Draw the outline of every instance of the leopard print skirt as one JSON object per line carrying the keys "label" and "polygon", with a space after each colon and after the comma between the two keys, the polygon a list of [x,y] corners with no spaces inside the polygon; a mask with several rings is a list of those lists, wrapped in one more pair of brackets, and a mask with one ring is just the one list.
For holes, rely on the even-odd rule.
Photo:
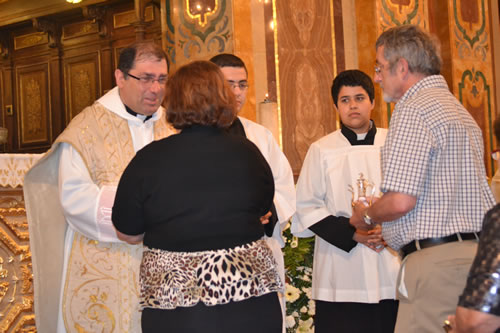
{"label": "leopard print skirt", "polygon": [[249,298],[283,290],[283,285],[279,276],[276,263],[271,250],[263,239],[234,248],[195,252],[172,252],[145,247],[140,271],[141,303],[142,308],[171,309],[178,307],[190,307],[202,302],[208,306],[228,303],[232,301],[241,301]]}

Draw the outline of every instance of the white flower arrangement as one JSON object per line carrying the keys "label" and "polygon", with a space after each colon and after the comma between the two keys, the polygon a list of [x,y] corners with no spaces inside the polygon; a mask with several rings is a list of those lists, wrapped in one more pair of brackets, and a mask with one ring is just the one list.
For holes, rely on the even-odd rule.
{"label": "white flower arrangement", "polygon": [[286,302],[288,303],[292,303],[299,299],[300,295],[300,290],[292,285],[288,283],[287,282],[285,289],[285,294]]}
{"label": "white flower arrangement", "polygon": [[295,327],[296,323],[295,318],[291,315],[287,315],[285,319],[285,323],[287,331],[288,331],[289,327],[291,329]]}
{"label": "white flower arrangement", "polygon": [[299,320],[299,324],[298,327],[297,332],[302,332],[307,333],[314,332],[313,322],[313,318],[311,317],[310,317],[306,320]]}
{"label": "white flower arrangement", "polygon": [[283,232],[285,244],[285,248],[283,250],[285,259],[286,277],[285,295],[287,303],[285,323],[287,333],[293,333],[297,332],[314,333],[314,326],[313,317],[315,313],[315,304],[311,297],[312,273],[312,269],[314,242],[314,238],[298,238],[292,235],[290,231],[290,223]]}

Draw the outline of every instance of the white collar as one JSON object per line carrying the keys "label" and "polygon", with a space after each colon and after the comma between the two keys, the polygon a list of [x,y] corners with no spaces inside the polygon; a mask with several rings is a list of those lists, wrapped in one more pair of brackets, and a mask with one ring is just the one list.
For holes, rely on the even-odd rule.
{"label": "white collar", "polygon": [[[143,123],[143,118],[133,116],[126,111],[125,106],[122,101],[119,94],[119,88],[116,86],[104,95],[98,99],[98,102],[106,108],[119,116],[123,118],[134,122]],[[154,122],[159,119],[163,114],[164,109],[161,105],[156,112],[152,116],[151,120]]]}

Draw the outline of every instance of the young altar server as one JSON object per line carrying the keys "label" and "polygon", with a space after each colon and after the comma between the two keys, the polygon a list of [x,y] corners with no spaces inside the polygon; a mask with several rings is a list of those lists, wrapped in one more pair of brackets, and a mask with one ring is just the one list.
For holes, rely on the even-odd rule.
{"label": "young altar server", "polygon": [[377,192],[381,181],[380,148],[384,143],[387,133],[386,129],[377,128],[370,118],[374,105],[374,86],[369,76],[358,70],[348,70],[340,73],[334,80],[331,90],[334,103],[340,116],[341,128],[313,143],[308,150],[297,184],[297,211],[292,220],[292,232],[299,237],[316,236],[313,270],[312,296],[316,304],[315,333],[330,332],[393,332],[398,305],[395,299],[396,282],[400,261],[396,252],[386,246],[382,238],[380,226],[366,233],[351,226],[349,219],[352,213],[352,202],[364,195],[369,205],[371,195]]}
{"label": "young altar server", "polygon": [[[278,265],[279,271],[284,284],[284,260],[281,248],[285,245],[282,236],[282,231],[295,211],[296,202],[295,199],[295,189],[293,175],[291,167],[286,157],[270,131],[267,128],[248,119],[238,116],[231,126],[228,128],[228,132],[233,135],[245,137],[256,145],[268,163],[272,171],[275,187],[275,195],[269,218],[269,223],[265,226],[267,237],[267,243],[272,250]],[[248,72],[245,63],[238,57],[232,54],[223,53],[213,57],[209,60],[219,66],[236,97],[238,112],[239,113],[245,104],[248,91]],[[286,310],[285,305],[285,297],[280,297],[284,319]],[[283,332],[286,326],[283,325]]]}

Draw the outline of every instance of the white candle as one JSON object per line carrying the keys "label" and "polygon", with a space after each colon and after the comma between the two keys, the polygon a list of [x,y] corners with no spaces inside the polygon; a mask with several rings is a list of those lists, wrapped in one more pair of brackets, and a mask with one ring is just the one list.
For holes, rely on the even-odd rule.
{"label": "white candle", "polygon": [[278,106],[276,102],[273,102],[267,99],[267,93],[266,98],[263,102],[259,103],[259,106],[257,114],[257,122],[259,123],[271,131],[276,141],[279,142],[279,125],[278,110]]}

